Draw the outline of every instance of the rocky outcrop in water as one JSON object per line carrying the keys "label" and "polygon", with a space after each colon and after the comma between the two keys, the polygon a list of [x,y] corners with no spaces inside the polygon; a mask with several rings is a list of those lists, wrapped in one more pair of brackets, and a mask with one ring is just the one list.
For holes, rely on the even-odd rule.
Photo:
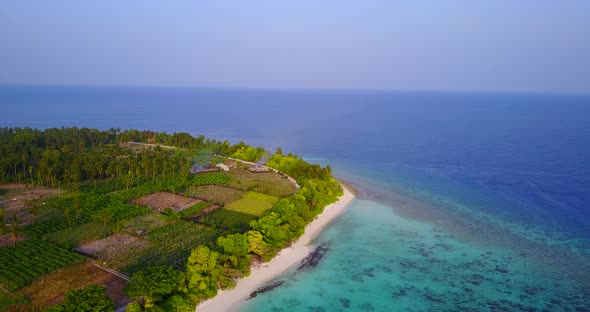
{"label": "rocky outcrop in water", "polygon": [[282,285],[285,281],[280,280],[280,281],[275,282],[265,286],[259,288],[255,291],[250,294],[250,296],[245,300],[247,300],[251,299],[255,297],[259,294],[265,293],[273,290],[278,287]]}
{"label": "rocky outcrop in water", "polygon": [[307,257],[303,259],[297,269],[297,271],[300,271],[316,267],[329,249],[331,248],[329,248],[331,244],[330,242],[325,242],[316,247]]}

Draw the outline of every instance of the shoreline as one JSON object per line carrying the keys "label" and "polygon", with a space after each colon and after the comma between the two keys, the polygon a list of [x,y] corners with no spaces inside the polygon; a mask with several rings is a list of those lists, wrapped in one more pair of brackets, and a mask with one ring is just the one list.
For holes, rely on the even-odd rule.
{"label": "shoreline", "polygon": [[306,226],[304,234],[294,243],[290,246],[283,249],[270,261],[266,263],[262,263],[259,267],[251,267],[251,274],[247,277],[239,279],[233,289],[224,290],[220,290],[216,296],[200,303],[195,310],[197,312],[207,312],[236,311],[245,299],[253,292],[269,281],[288,270],[306,257],[312,250],[311,242],[320,234],[323,229],[337,217],[343,213],[348,205],[356,196],[342,184],[344,194],[335,202],[325,207],[322,213]]}

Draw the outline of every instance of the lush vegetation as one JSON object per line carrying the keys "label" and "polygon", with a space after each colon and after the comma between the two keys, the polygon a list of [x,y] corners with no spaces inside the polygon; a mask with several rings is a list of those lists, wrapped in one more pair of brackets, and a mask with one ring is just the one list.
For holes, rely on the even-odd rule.
{"label": "lush vegetation", "polygon": [[[181,311],[193,310],[195,304],[216,294],[219,287],[225,288],[234,286],[235,279],[249,274],[251,259],[270,260],[277,252],[299,237],[307,224],[328,204],[334,202],[342,193],[341,187],[331,176],[331,168],[308,164],[296,155],[282,155],[280,148],[272,158],[263,148],[251,147],[241,142],[235,145],[180,133],[170,134],[146,131],[112,129],[108,131],[72,128],[39,130],[3,127],[0,131],[0,182],[22,182],[34,187],[50,186],[65,189],[67,193],[43,201],[35,211],[35,222],[21,229],[17,220],[9,220],[10,226],[1,230],[15,232],[15,237],[24,236],[25,240],[12,247],[0,247],[0,283],[14,290],[51,271],[80,261],[83,257],[66,249],[116,233],[126,233],[125,237],[137,243],[132,255],[126,254],[115,267],[134,276],[138,283],[129,286],[129,295],[136,300],[127,310],[134,311],[163,309]],[[210,203],[199,203],[181,212],[167,211],[162,215],[135,204],[137,198],[162,191],[187,196],[198,196],[214,202],[224,203],[225,207],[204,215],[200,214]],[[226,172],[189,175],[192,163],[213,163],[223,158],[212,155],[226,156],[262,163],[268,160],[267,165],[293,177],[299,185],[299,190],[284,176],[274,173],[252,173],[239,168]],[[67,311],[75,302],[79,307],[94,306],[100,311],[112,310],[112,305],[104,301],[104,288],[91,288],[69,293],[63,303],[55,307],[53,311]],[[164,148],[127,142],[169,145]]]}
{"label": "lush vegetation", "polygon": [[[154,303],[159,302],[168,296],[175,293],[182,293],[185,276],[184,272],[175,269],[171,267],[161,266],[152,266],[136,273],[131,277],[136,283],[129,284],[128,292],[129,296],[134,299],[139,299],[143,301],[145,308],[150,308],[154,307]],[[137,309],[141,310],[141,307],[137,307],[131,306],[131,309]]]}
{"label": "lush vegetation", "polygon": [[[222,288],[231,287],[235,284],[235,279],[249,274],[251,257],[256,257],[268,261],[280,250],[303,234],[306,224],[322,211],[325,206],[337,200],[342,194],[342,189],[338,182],[331,177],[331,169],[308,164],[296,156],[285,156],[278,154],[273,157],[269,163],[273,168],[293,174],[296,178],[301,187],[296,194],[279,200],[258,219],[250,221],[250,229],[246,232],[229,234],[218,238],[213,248],[202,245],[193,250],[186,265],[185,282],[179,281],[179,287],[186,290],[181,294],[176,293],[170,297],[184,298],[182,302],[189,300],[196,303],[203,299],[215,296],[220,285]],[[209,215],[202,221],[216,223],[214,219],[217,215],[231,211],[224,208]],[[227,221],[227,216],[220,216],[219,220]]]}
{"label": "lush vegetation", "polygon": [[106,224],[110,222],[115,222],[133,217],[149,212],[149,208],[139,206],[128,203],[124,201],[125,197],[121,198],[121,194],[105,195],[91,192],[89,193],[71,193],[67,195],[48,199],[47,204],[51,207],[43,209],[49,209],[54,208],[51,212],[44,215],[39,221],[24,228],[24,231],[31,236],[40,238],[47,233],[55,232],[74,227],[94,221]]}
{"label": "lush vegetation", "polygon": [[231,156],[231,157],[240,159],[248,161],[256,162],[260,160],[265,156],[268,156],[268,153],[265,152],[264,148],[260,147],[256,148],[246,145],[242,142],[241,142],[235,146],[235,152]]}
{"label": "lush vegetation", "polygon": [[83,289],[68,291],[63,302],[47,309],[44,311],[51,312],[86,312],[84,311],[93,312],[107,312],[114,311],[113,301],[106,297],[106,292],[104,286],[91,285]]}
{"label": "lush vegetation", "polygon": [[85,258],[77,254],[48,242],[33,239],[20,242],[13,246],[0,248],[0,283],[9,288],[15,290],[29,284],[35,279],[56,269],[64,267],[81,261]]}

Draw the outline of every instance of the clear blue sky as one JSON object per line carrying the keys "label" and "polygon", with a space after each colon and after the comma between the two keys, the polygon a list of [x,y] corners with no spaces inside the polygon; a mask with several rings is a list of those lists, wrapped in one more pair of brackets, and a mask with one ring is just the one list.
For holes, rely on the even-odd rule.
{"label": "clear blue sky", "polygon": [[590,1],[545,0],[435,1],[306,0],[288,1],[151,1],[141,0],[59,1],[39,1],[19,0],[3,2],[0,6],[0,84],[142,85],[295,88],[339,88],[461,91],[590,92]]}

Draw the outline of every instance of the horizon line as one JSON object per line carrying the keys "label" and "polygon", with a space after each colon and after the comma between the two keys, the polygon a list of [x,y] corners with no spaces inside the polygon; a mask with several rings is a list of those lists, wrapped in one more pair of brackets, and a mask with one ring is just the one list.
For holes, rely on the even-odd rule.
{"label": "horizon line", "polygon": [[446,94],[495,94],[518,95],[555,95],[578,96],[586,96],[590,95],[590,91],[571,91],[549,90],[513,90],[457,89],[446,90],[438,89],[409,89],[365,88],[341,88],[287,87],[263,87],[241,86],[192,85],[152,85],[148,84],[144,85],[128,84],[35,84],[10,83],[0,83],[0,87],[33,87],[62,88],[66,87],[75,88],[97,88],[146,89],[182,89],[237,90],[268,91],[300,91],[323,92],[364,92],[387,93],[423,93]]}

